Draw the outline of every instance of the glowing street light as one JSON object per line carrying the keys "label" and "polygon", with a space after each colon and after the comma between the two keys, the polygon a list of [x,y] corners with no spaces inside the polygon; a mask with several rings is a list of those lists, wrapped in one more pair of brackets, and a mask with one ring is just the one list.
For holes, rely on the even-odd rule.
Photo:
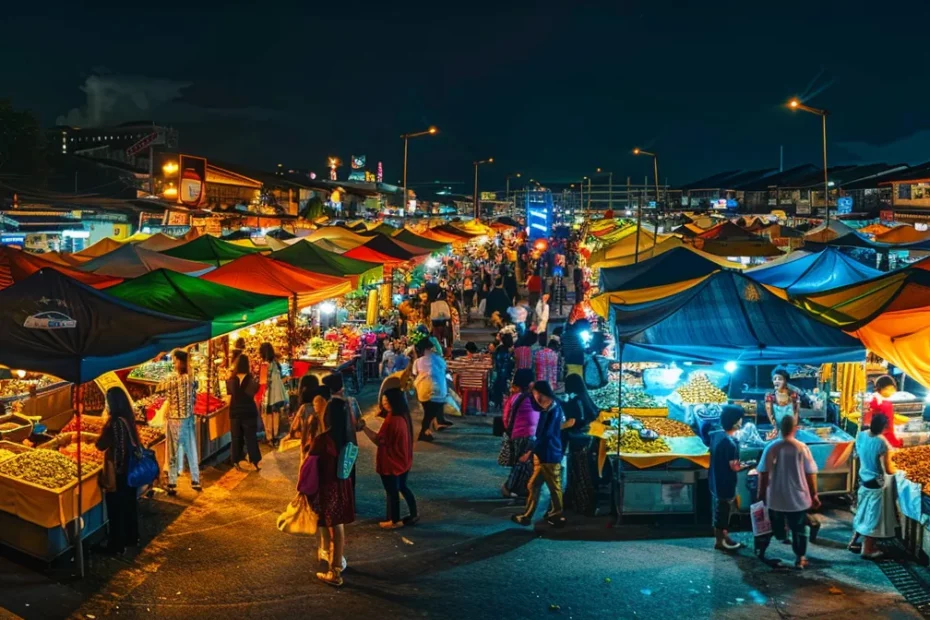
{"label": "glowing street light", "polygon": [[[659,181],[657,161],[657,154],[645,151],[637,147],[633,149],[633,154],[637,156],[641,155],[653,157],[654,166],[654,179],[656,199],[656,210],[658,219],[658,213],[660,197],[659,188]],[[637,221],[637,233],[635,255],[635,262],[638,262],[639,254],[640,237],[642,216],[642,203],[640,205]],[[654,239],[653,248],[654,253],[655,240]]]}
{"label": "glowing street light", "polygon": [[178,169],[178,163],[173,161],[169,161],[164,164],[162,168],[163,172],[166,176],[172,176],[177,173]]}
{"label": "glowing street light", "polygon": [[797,98],[792,98],[788,103],[788,107],[794,110],[801,110],[821,117],[822,123],[822,142],[823,158],[824,180],[824,197],[826,212],[826,223],[829,224],[830,217],[829,198],[829,189],[827,161],[826,119],[829,112],[824,109],[815,108],[804,104]]}
{"label": "glowing street light", "polygon": [[494,162],[494,157],[483,160],[477,160],[473,162],[474,168],[474,218],[476,221],[480,221],[479,203],[480,205],[478,190],[478,169],[480,165],[492,163]]}
{"label": "glowing street light", "polygon": [[402,215],[406,216],[408,201],[407,178],[408,146],[409,139],[429,135],[436,135],[438,132],[438,128],[434,126],[430,126],[427,130],[418,132],[406,133],[400,136],[404,141],[403,177],[402,180],[403,187],[402,210]]}

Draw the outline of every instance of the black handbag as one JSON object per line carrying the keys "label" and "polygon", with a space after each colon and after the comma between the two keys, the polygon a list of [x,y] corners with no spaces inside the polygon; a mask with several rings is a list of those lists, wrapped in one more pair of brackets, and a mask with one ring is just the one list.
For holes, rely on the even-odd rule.
{"label": "black handbag", "polygon": [[511,417],[501,444],[498,460],[499,465],[506,467],[513,467],[516,463],[519,456],[514,453],[514,443],[511,437],[515,423],[516,415],[519,407],[528,395],[524,393],[516,400],[511,408]]}

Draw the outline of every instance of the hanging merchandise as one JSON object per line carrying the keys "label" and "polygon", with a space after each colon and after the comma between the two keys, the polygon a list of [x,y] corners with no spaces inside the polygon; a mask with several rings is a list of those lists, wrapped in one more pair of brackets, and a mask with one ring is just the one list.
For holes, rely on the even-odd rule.
{"label": "hanging merchandise", "polygon": [[379,310],[379,297],[377,289],[372,289],[369,293],[368,298],[366,318],[366,324],[373,326],[378,324]]}

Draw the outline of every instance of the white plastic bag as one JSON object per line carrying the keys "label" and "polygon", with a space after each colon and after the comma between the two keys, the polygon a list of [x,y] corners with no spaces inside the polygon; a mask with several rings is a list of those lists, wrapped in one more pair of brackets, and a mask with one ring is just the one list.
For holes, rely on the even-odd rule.
{"label": "white plastic bag", "polygon": [[761,501],[751,505],[750,512],[753,534],[756,537],[772,533],[772,526],[765,503]]}

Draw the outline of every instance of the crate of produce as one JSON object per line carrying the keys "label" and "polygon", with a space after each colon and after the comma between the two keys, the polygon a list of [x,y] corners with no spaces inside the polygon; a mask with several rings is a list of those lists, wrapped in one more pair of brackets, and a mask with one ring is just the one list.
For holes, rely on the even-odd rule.
{"label": "crate of produce", "polygon": [[21,444],[8,441],[4,441],[0,440],[0,463],[5,461],[31,449],[28,447]]}
{"label": "crate of produce", "polygon": [[[53,440],[41,446],[41,449],[48,449],[55,450],[68,457],[75,462],[77,462],[77,438],[78,434],[75,432],[68,432],[60,434]],[[96,442],[99,438],[99,434],[95,434],[82,432],[81,460],[83,464],[103,465],[104,457],[104,452],[97,450],[95,446]]]}
{"label": "crate of produce", "polygon": [[17,443],[21,442],[26,439],[32,434],[33,428],[33,422],[26,417],[18,414],[9,414],[0,417],[0,439]]}

